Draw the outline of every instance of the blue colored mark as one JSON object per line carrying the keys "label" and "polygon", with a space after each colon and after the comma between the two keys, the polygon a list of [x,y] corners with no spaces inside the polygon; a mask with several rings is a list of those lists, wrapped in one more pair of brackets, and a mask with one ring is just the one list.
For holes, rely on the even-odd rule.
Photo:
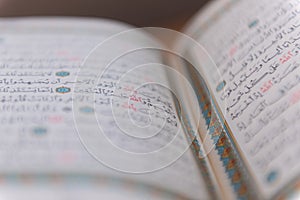
{"label": "blue colored mark", "polygon": [[259,20],[255,20],[253,21],[250,23],[249,23],[248,27],[251,28],[255,27],[259,22]]}
{"label": "blue colored mark", "polygon": [[56,72],[56,76],[63,77],[69,76],[71,74],[69,72],[65,71],[59,71],[61,72]]}
{"label": "blue colored mark", "polygon": [[36,135],[45,135],[47,133],[47,129],[42,127],[37,127],[33,129],[33,133]]}
{"label": "blue colored mark", "polygon": [[61,94],[68,93],[72,90],[70,88],[66,87],[58,87],[60,88],[56,88],[56,92],[59,93],[63,93]]}
{"label": "blue colored mark", "polygon": [[278,175],[279,174],[275,171],[271,171],[267,176],[267,181],[268,183],[272,183],[277,179]]}
{"label": "blue colored mark", "polygon": [[222,90],[224,90],[222,89],[226,86],[226,82],[225,81],[221,81],[223,82],[219,83],[216,89],[217,92],[220,92]]}
{"label": "blue colored mark", "polygon": [[85,113],[93,113],[94,111],[94,109],[90,107],[81,107],[80,110],[80,112]]}

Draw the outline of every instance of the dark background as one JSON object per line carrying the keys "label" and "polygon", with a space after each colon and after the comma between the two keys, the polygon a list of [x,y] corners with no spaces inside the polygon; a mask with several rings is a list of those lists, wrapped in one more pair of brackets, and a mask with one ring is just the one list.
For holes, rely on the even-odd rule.
{"label": "dark background", "polygon": [[48,15],[69,16],[79,16],[102,17],[116,19],[137,26],[158,26],[176,29],[180,29],[192,15],[194,15],[208,0],[0,0],[0,16],[37,16],[43,15],[50,16]]}

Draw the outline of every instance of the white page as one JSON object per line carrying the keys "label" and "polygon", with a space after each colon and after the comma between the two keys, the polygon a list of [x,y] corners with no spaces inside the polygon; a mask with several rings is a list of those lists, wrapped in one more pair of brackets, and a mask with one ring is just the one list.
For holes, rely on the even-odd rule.
{"label": "white page", "polygon": [[[76,132],[72,111],[72,101],[85,101],[78,95],[76,100],[72,99],[72,93],[79,66],[85,57],[97,44],[114,34],[130,28],[110,21],[105,21],[74,19],[3,19],[0,23],[0,53],[0,86],[1,112],[0,121],[1,125],[0,130],[2,136],[0,154],[0,173],[5,174],[25,173],[32,174],[64,174],[68,173],[91,174],[103,174],[116,177],[135,180],[159,187],[192,199],[209,199],[206,187],[190,149],[183,156],[170,166],[153,173],[134,175],[124,174],[108,168],[99,163],[89,154],[81,143]],[[130,137],[120,135],[116,125],[112,125],[113,120],[107,112],[109,108],[107,93],[110,93],[106,84],[114,85],[115,77],[123,75],[126,66],[137,65],[149,62],[161,62],[161,57],[155,52],[140,52],[116,62],[115,67],[103,81],[99,83],[96,95],[95,111],[109,137],[116,145],[129,151],[138,152],[148,152],[160,147],[171,140],[175,130],[181,129],[174,112],[171,94],[163,88],[145,88],[144,92],[155,97],[162,97],[159,99],[169,105],[171,110],[169,116],[176,117],[169,121],[167,129],[163,130],[164,135],[154,138],[152,142],[140,144],[140,141],[131,141]],[[142,70],[127,79],[126,86],[131,86],[146,79],[154,81],[166,78],[163,70],[152,71]],[[85,127],[87,133],[94,132],[98,124],[91,124],[84,114],[79,119]],[[170,155],[163,155],[155,160],[149,160],[144,163],[139,162],[133,163],[137,166],[142,165],[147,166],[165,159],[167,160]],[[116,48],[141,42],[148,37],[144,36],[130,41],[120,41]],[[182,150],[182,145],[186,145],[186,139],[183,134],[179,139],[179,145],[174,147],[174,152]],[[123,113],[117,113],[122,122],[129,120]],[[114,153],[106,152],[106,156],[116,158]],[[90,108],[83,108],[83,112],[88,112]],[[68,87],[71,92],[61,90]],[[124,162],[124,167],[131,164]],[[167,114],[161,111],[162,117]],[[160,120],[153,122],[160,124]],[[117,85],[124,88],[125,85]],[[104,58],[98,57],[99,61]],[[111,49],[106,49],[108,53]]]}
{"label": "white page", "polygon": [[[202,57],[196,52],[192,52],[193,56],[201,63],[203,72],[219,107],[232,132],[233,137],[250,172],[256,183],[257,188],[262,192],[263,196],[269,198],[276,194],[279,190],[298,177],[300,173],[299,149],[299,106],[298,102],[299,92],[299,44],[300,34],[299,24],[300,20],[299,11],[300,6],[299,1],[290,0],[236,1],[215,1],[209,8],[199,15],[190,27],[189,33],[206,49],[216,64],[217,68],[207,64],[207,58]],[[220,87],[225,83],[224,90]]]}

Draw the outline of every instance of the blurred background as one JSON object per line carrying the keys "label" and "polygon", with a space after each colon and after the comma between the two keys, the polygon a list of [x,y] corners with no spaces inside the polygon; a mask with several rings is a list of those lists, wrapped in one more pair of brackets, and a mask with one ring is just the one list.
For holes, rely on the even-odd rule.
{"label": "blurred background", "polygon": [[197,12],[208,0],[174,0],[170,1],[162,0],[130,0],[126,1],[122,0],[0,0],[0,17],[23,16],[36,16],[45,15],[49,16],[53,15],[66,16],[104,17],[118,20],[137,26],[156,26],[170,28],[178,30],[185,24],[187,20]]}

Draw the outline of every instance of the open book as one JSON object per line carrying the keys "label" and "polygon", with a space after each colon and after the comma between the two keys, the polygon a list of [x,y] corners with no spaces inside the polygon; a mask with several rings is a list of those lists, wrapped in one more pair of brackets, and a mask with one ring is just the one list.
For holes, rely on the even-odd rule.
{"label": "open book", "polygon": [[184,31],[196,45],[192,45],[181,37],[171,41],[178,56],[164,49],[166,37],[158,38],[143,30],[131,31],[134,27],[110,20],[73,18],[13,18],[0,20],[0,131],[2,138],[0,142],[0,194],[5,199],[27,198],[36,199],[79,199],[265,199],[297,197],[299,189],[300,163],[299,159],[300,147],[299,121],[300,79],[299,62],[300,44],[300,2],[296,0],[225,0],[210,2],[189,24]]}

